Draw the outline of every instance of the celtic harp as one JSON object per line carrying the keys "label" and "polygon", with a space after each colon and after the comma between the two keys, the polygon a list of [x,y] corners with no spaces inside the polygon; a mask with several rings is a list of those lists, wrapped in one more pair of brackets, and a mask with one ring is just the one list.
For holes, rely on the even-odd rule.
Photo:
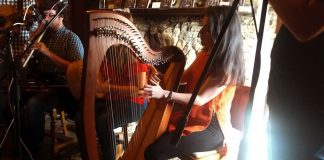
{"label": "celtic harp", "polygon": [[[172,46],[164,47],[157,51],[150,48],[145,41],[138,30],[132,22],[125,17],[112,11],[94,10],[88,12],[90,20],[90,28],[89,47],[88,52],[83,61],[73,63],[68,67],[67,74],[67,78],[70,89],[74,95],[81,100],[82,108],[81,114],[82,120],[82,136],[84,140],[83,144],[86,148],[86,158],[92,160],[97,160],[99,157],[96,139],[95,118],[95,102],[97,94],[96,83],[101,66],[106,56],[107,50],[116,45],[121,45],[127,47],[135,58],[143,63],[153,66],[163,74],[160,84],[163,88],[175,91],[178,89],[179,81],[184,69],[185,59],[183,52],[179,48]],[[138,122],[136,129],[128,145],[124,154],[121,159],[124,160],[143,160],[144,152],[145,148],[163,133],[166,131],[173,104],[167,102],[163,98],[162,100],[150,99],[147,108]],[[79,80],[82,79],[82,84]]]}

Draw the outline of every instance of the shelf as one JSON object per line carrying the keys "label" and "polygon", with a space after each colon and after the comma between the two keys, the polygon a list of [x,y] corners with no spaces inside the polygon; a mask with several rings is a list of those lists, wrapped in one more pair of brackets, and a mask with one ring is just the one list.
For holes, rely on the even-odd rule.
{"label": "shelf", "polygon": [[[205,7],[198,7],[194,8],[132,8],[130,9],[131,13],[135,16],[203,16],[207,8]],[[239,14],[251,14],[251,9],[250,7],[240,6],[238,7]]]}
{"label": "shelf", "polygon": [[137,15],[144,16],[203,16],[206,8],[202,7],[200,8],[134,8],[130,9],[131,13],[135,16]]}

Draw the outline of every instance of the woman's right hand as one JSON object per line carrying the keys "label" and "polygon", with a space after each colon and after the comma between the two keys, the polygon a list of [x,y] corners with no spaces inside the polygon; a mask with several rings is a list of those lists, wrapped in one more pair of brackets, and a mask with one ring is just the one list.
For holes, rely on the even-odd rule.
{"label": "woman's right hand", "polygon": [[159,85],[160,81],[161,81],[161,77],[163,77],[163,74],[159,72],[155,72],[154,74],[150,74],[149,80],[149,84],[152,85]]}
{"label": "woman's right hand", "polygon": [[151,98],[154,98],[159,99],[164,98],[164,96],[168,91],[165,90],[161,88],[161,86],[159,84],[155,85],[146,84],[144,87],[145,95],[147,95]]}

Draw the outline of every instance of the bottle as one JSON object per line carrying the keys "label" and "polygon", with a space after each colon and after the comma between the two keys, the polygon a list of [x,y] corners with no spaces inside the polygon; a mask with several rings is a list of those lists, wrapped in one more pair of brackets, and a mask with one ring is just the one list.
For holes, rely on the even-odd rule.
{"label": "bottle", "polygon": [[122,0],[107,0],[106,3],[106,9],[112,9],[121,8],[122,2]]}

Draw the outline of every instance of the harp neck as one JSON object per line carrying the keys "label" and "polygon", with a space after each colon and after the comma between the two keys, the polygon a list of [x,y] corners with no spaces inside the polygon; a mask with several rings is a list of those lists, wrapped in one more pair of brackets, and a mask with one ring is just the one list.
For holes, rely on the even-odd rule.
{"label": "harp neck", "polygon": [[[119,14],[109,11],[89,11],[90,15],[90,37],[106,39],[110,41],[109,44],[122,44],[129,47],[133,52],[138,59],[144,63],[152,65],[159,65],[167,62],[172,56],[163,48],[157,51],[151,49],[144,39],[139,31],[136,27],[130,20],[123,16]],[[100,41],[104,43],[106,41]]]}

